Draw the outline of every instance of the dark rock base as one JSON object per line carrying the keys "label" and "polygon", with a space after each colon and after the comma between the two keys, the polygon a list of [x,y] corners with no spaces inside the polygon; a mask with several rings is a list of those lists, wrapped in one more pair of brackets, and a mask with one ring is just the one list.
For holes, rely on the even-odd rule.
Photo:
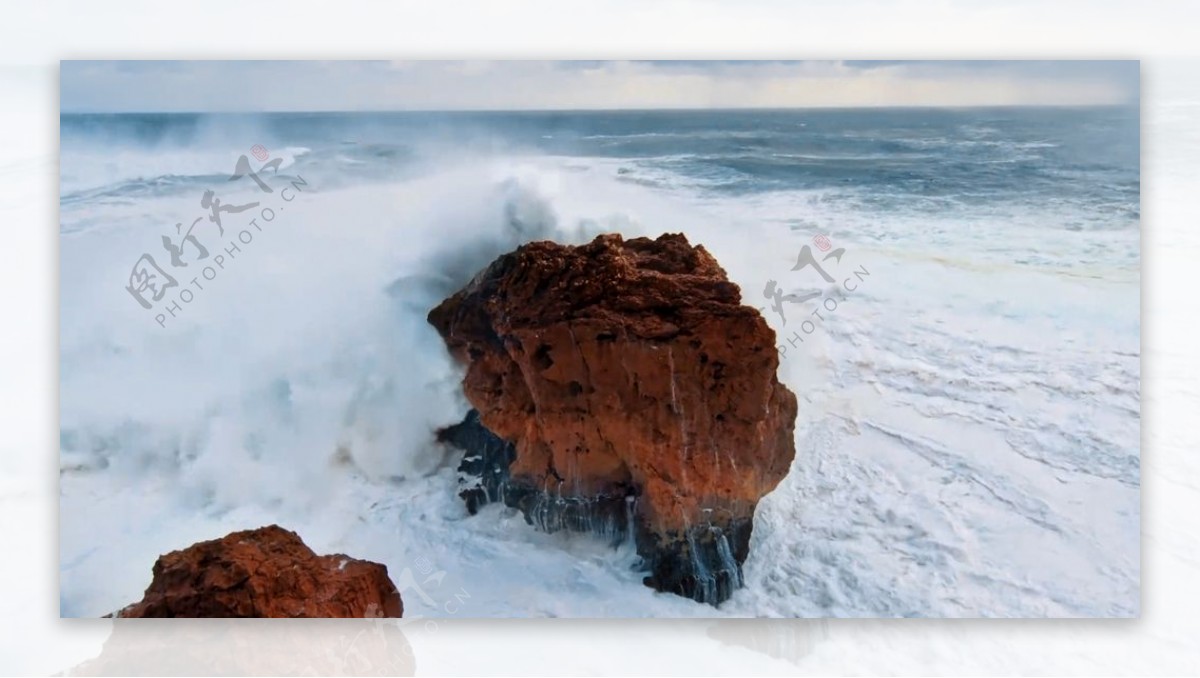
{"label": "dark rock base", "polygon": [[643,581],[648,586],[660,591],[671,592],[697,601],[717,604],[730,598],[735,590],[744,586],[742,564],[748,556],[752,521],[743,518],[723,527],[711,524],[693,527],[682,535],[670,533],[665,541],[657,535],[640,531],[637,539],[638,551],[644,558],[650,573]]}
{"label": "dark rock base", "polygon": [[594,534],[617,546],[632,536],[643,567],[650,572],[643,581],[649,587],[715,605],[728,599],[744,582],[741,565],[748,556],[752,524],[750,519],[734,520],[725,525],[707,524],[694,526],[682,534],[659,535],[644,528],[636,519],[637,487],[619,488],[617,492],[589,497],[561,496],[515,481],[508,472],[516,453],[513,445],[497,436],[481,424],[477,410],[471,410],[462,422],[438,431],[438,440],[464,451],[464,456],[458,467],[461,497],[472,516],[484,505],[498,502],[521,511],[528,524],[547,532],[563,530]]}
{"label": "dark rock base", "polygon": [[470,515],[476,514],[479,508],[487,504],[502,501],[504,491],[509,479],[509,468],[516,455],[515,447],[510,443],[498,437],[481,424],[477,410],[471,409],[462,422],[437,431],[437,440],[464,451],[464,455],[458,467],[461,488],[459,495],[464,501]]}

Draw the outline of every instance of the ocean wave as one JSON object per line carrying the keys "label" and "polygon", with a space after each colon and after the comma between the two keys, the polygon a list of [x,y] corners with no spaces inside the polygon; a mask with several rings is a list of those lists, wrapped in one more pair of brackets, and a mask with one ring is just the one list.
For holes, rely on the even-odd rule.
{"label": "ocean wave", "polygon": [[[740,169],[720,165],[728,155],[699,148],[653,157],[592,153],[594,146],[488,152],[334,131],[303,145],[267,137],[270,127],[191,134],[196,142],[168,144],[162,135],[138,141],[64,143],[60,298],[61,608],[65,615],[101,615],[140,597],[157,554],[242,527],[277,522],[300,532],[316,551],[348,551],[401,572],[419,557],[430,559],[473,598],[468,616],[903,616],[1137,614],[1139,230],[1127,172],[1104,174],[1120,195],[1095,189],[1096,168],[1040,180],[1089,190],[1036,193],[1025,180],[1001,185],[1002,170],[937,193],[901,169],[848,182],[836,168],[810,182],[796,180],[793,159],[731,150]],[[432,433],[465,413],[459,369],[424,316],[495,257],[531,239],[583,242],[602,231],[632,236],[681,232],[710,251],[787,348],[778,375],[800,399],[796,459],[786,480],[759,505],[744,588],[718,609],[655,593],[642,585],[632,555],[579,536],[539,534],[498,505],[469,518],[455,495],[454,465]],[[176,214],[194,211],[197,185],[227,174],[235,157],[259,142],[284,148],[313,186],[227,259],[225,268],[161,327],[124,289],[137,256],[152,250],[167,267],[159,241]],[[835,307],[790,308],[787,325],[768,305],[766,282],[806,289],[817,283],[793,270],[799,250],[825,234],[870,274],[855,293],[830,296]],[[867,156],[861,147],[764,153]],[[444,615],[446,610],[406,596],[413,615]],[[967,169],[914,156],[934,176]],[[809,336],[801,328],[822,308],[821,325]]]}

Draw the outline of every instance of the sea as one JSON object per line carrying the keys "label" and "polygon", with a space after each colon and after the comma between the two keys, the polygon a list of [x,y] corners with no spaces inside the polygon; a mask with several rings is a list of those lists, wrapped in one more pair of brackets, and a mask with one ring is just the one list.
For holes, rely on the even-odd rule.
{"label": "sea", "polygon": [[[1140,614],[1140,145],[1137,107],[198,114],[63,114],[60,119],[60,614],[96,618],[141,598],[158,555],[231,532],[276,523],[296,532],[316,551],[383,562],[402,593],[407,617],[1132,617]],[[683,233],[712,253],[777,333],[780,379],[799,397],[795,460],[786,479],[758,505],[743,588],[718,607],[645,588],[633,548],[580,534],[537,532],[515,511],[495,504],[470,517],[458,497],[457,453],[434,442],[434,430],[461,420],[469,408],[458,385],[462,375],[424,315],[501,254],[534,239],[578,244],[612,231],[630,237]]]}

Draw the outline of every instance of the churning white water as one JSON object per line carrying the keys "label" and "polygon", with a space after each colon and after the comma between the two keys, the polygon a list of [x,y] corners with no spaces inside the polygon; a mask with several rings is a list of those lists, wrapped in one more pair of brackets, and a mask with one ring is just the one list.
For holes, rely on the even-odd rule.
{"label": "churning white water", "polygon": [[[354,143],[281,135],[260,123],[225,127],[217,120],[187,138],[143,143],[64,126],[61,234],[61,612],[67,616],[99,616],[140,598],[158,554],[238,529],[276,523],[296,531],[317,553],[339,552],[384,563],[404,591],[406,614],[440,616],[1081,616],[1137,615],[1139,604],[1139,283],[1136,221],[1099,224],[1081,200],[971,201],[968,186],[946,198],[945,214],[900,196],[880,207],[890,185],[782,186],[770,191],[725,190],[724,179],[685,169],[687,146],[640,157],[416,144],[401,160],[368,143],[368,130]],[[709,249],[780,336],[780,377],[800,398],[795,461],[786,480],[758,506],[744,586],[718,609],[643,587],[632,546],[576,534],[539,532],[514,511],[493,504],[471,517],[457,497],[456,453],[433,442],[436,428],[459,422],[468,407],[457,386],[461,375],[424,315],[498,255],[532,239],[585,242],[601,231],[634,236],[679,232]],[[261,208],[228,219],[223,236],[207,221],[196,227],[211,256],[172,269],[160,240],[207,213],[198,203],[206,187],[216,187],[228,205],[259,201]],[[269,195],[247,180],[226,182],[238,156],[258,142],[285,149]],[[127,291],[131,268],[147,252],[180,283],[148,310]],[[822,263],[836,283],[796,266],[798,253],[820,233],[845,253]],[[770,279],[788,294],[820,296],[776,310],[764,291]],[[1042,153],[996,133],[986,152]],[[774,166],[736,171],[775,182]],[[946,130],[946,145],[983,132]]]}

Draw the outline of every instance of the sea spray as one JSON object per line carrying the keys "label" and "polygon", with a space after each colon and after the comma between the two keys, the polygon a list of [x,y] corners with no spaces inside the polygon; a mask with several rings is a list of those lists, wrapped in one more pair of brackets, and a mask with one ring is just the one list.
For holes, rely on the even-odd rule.
{"label": "sea spray", "polygon": [[[591,616],[622,612],[657,615],[1137,614],[1138,564],[1099,544],[1136,543],[1138,531],[1138,196],[1137,111],[1126,125],[1119,110],[696,113],[697,133],[642,139],[638,125],[675,126],[672,112],[640,115],[552,114],[558,129],[605,126],[609,137],[588,144],[555,130],[552,150],[536,146],[547,127],[505,146],[504,114],[488,143],[468,145],[457,127],[434,148],[384,116],[201,116],[198,133],[116,134],[112,116],[62,116],[60,257],[61,585],[64,615],[99,615],[144,591],[145,563],[183,543],[227,532],[229,521],[310,525],[338,548],[410,548],[468,574],[482,551],[516,588],[540,591],[562,605],[536,608]],[[799,248],[819,232],[863,247],[873,277],[886,281],[843,310],[780,365],[780,378],[802,397],[797,461],[789,480],[760,503],[744,590],[717,609],[650,593],[619,570],[597,572],[596,592],[572,589],[557,575],[571,555],[537,549],[520,528],[461,523],[462,506],[432,430],[458,422],[468,407],[457,391],[460,374],[424,321],[427,310],[522,236],[581,243],[598,230],[654,236],[670,229],[706,245],[754,305],[768,277],[786,277]],[[150,333],[123,288],[131,253],[196,209],[196,189],[221,185],[235,159],[259,142],[281,156],[290,147],[311,149],[284,166],[322,188],[289,225],[287,240],[213,286],[176,327]],[[953,473],[935,467],[901,443],[873,437],[864,423],[903,414],[906,426],[935,437],[968,436],[973,443],[955,452]],[[1059,534],[1030,534],[1000,501],[1015,494],[1044,501],[1047,520],[1063,520],[1077,503],[1109,508]],[[1014,444],[1061,468],[1050,493],[1011,451]],[[482,615],[512,615],[510,588],[473,591]],[[1006,122],[986,144],[963,135],[970,125],[999,116]],[[1054,388],[1019,408],[1005,394],[1039,382]],[[813,143],[839,146],[822,160],[780,158],[782,147],[809,154]],[[898,543],[895,522],[877,520],[882,509],[926,536]],[[1022,587],[970,585],[999,571],[1022,581]],[[1001,498],[968,489],[978,476],[1000,482]],[[1063,554],[1054,563],[1026,557],[1031,537],[1039,550]],[[1025,167],[1019,182],[997,181],[996,167]],[[913,561],[926,563],[934,581],[905,576]],[[1126,130],[1133,146],[1126,162],[1112,130]],[[406,552],[385,553],[392,572],[402,571]],[[762,153],[747,149],[746,139],[770,139]],[[840,161],[837,155],[871,157],[887,163]],[[283,401],[271,385],[284,381],[291,392]],[[161,115],[154,125],[174,127],[179,118]],[[724,530],[735,555],[738,531]],[[942,496],[948,510],[919,496]],[[783,339],[779,319],[764,313]]]}

